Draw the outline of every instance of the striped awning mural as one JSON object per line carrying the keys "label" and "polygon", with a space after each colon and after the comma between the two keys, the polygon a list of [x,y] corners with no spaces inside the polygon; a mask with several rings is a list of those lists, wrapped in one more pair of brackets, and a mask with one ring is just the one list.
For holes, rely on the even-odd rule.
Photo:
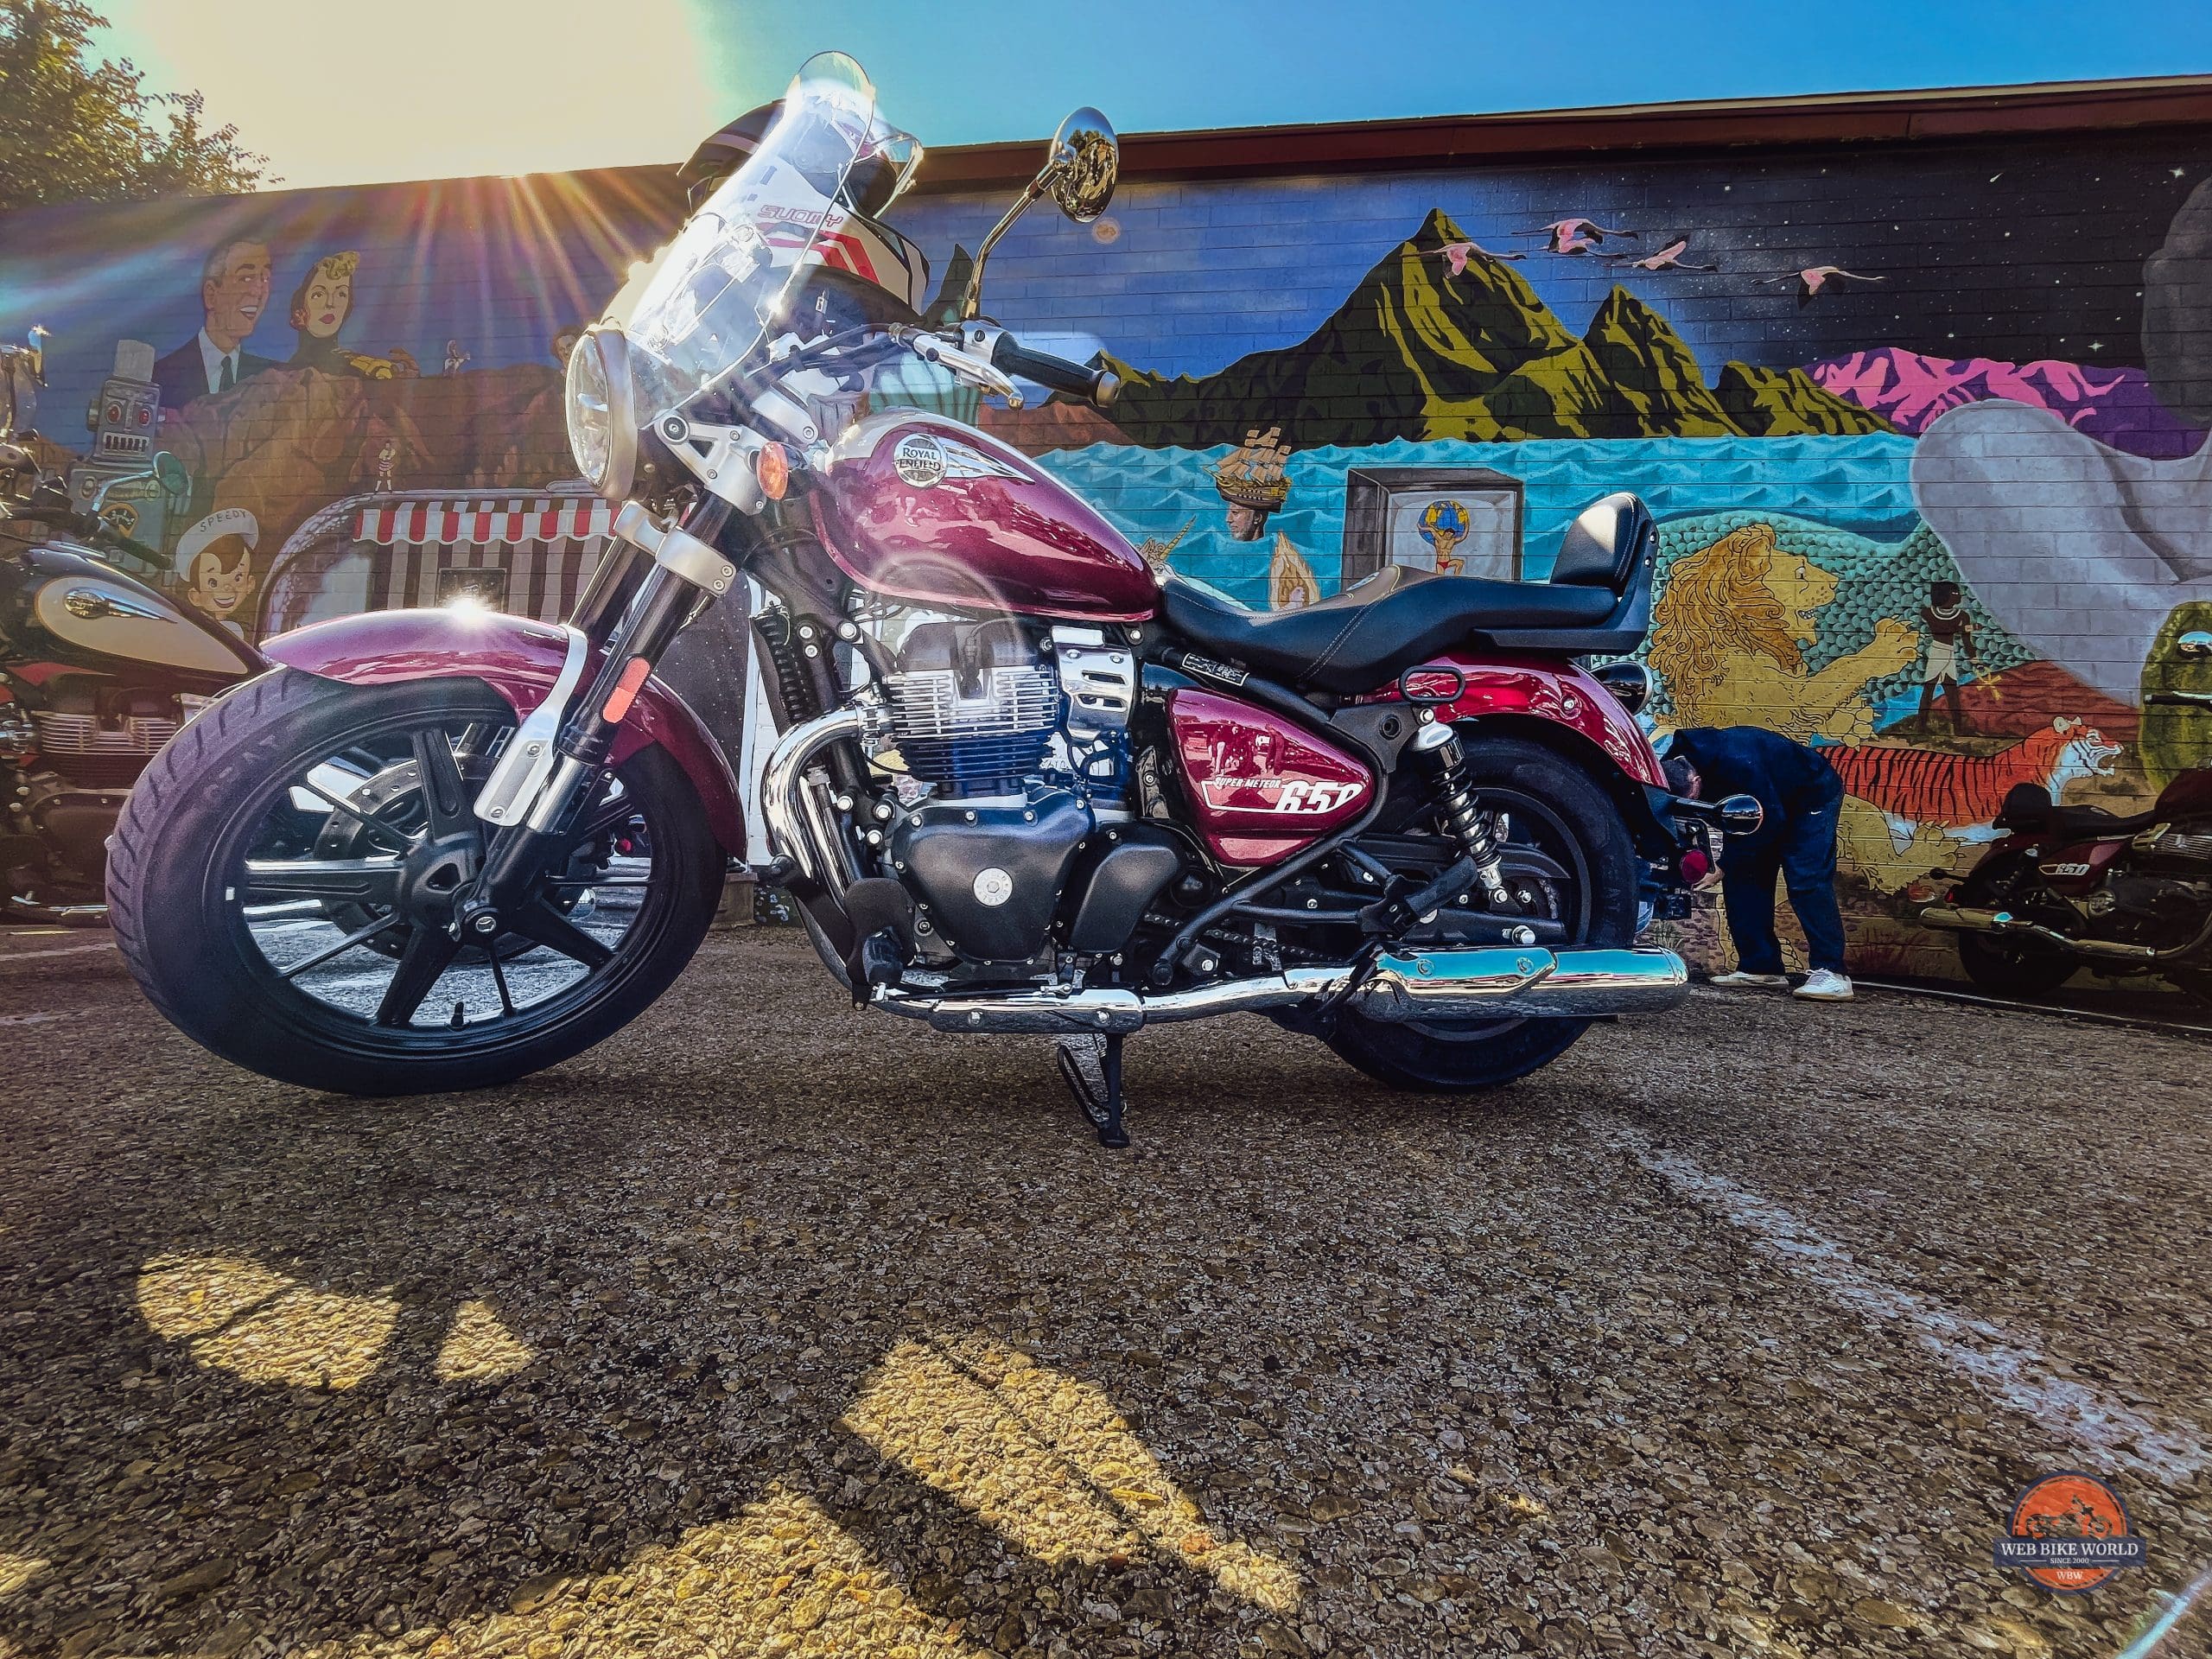
{"label": "striped awning mural", "polygon": [[378,550],[370,601],[372,608],[404,608],[439,603],[439,572],[447,570],[496,569],[506,571],[506,611],[549,621],[564,619],[611,533],[612,507],[598,496],[470,496],[363,502],[353,528],[355,543]]}

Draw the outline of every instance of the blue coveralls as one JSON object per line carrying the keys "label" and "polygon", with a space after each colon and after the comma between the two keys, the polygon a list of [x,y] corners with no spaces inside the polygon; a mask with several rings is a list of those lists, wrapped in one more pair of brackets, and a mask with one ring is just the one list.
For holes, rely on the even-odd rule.
{"label": "blue coveralls", "polygon": [[1784,965],[1774,925],[1776,879],[1780,874],[1808,939],[1809,967],[1845,972],[1845,936],[1835,891],[1838,829],[1843,790],[1834,767],[1813,749],[1759,728],[1688,728],[1677,731],[1668,753],[1687,758],[1702,778],[1701,798],[1711,802],[1738,792],[1755,797],[1766,814],[1761,829],[1754,836],[1727,838],[1720,859],[1726,918],[1743,972],[1780,975]]}

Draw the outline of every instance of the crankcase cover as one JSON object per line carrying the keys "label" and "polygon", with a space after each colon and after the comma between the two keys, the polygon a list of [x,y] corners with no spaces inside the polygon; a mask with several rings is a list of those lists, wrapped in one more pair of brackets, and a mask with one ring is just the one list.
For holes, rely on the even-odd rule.
{"label": "crankcase cover", "polygon": [[1090,810],[1065,791],[1039,789],[1018,801],[929,803],[903,814],[890,842],[894,866],[946,945],[964,958],[987,963],[1024,963],[1044,950],[1056,907],[1078,849],[1095,825]]}

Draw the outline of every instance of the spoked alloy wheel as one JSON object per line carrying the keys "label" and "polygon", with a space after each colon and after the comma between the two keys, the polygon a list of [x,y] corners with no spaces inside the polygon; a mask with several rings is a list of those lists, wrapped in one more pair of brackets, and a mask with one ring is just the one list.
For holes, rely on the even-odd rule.
{"label": "spoked alloy wheel", "polygon": [[118,941],[146,992],[171,1020],[209,1049],[269,1076],[347,1093],[404,1094],[480,1086],[519,1076],[576,1053],[627,1022],[672,981],[696,947],[719,896],[722,864],[687,780],[660,750],[640,751],[601,783],[575,822],[565,855],[489,939],[454,938],[454,903],[481,867],[487,835],[472,804],[515,720],[505,702],[474,682],[422,682],[362,689],[282,671],[239,690],[181,732],[135,791],[110,862]]}
{"label": "spoked alloy wheel", "polygon": [[[1483,805],[1510,814],[1504,861],[1507,887],[1529,894],[1521,912],[1562,945],[1627,945],[1635,934],[1638,877],[1633,844],[1618,809],[1602,786],[1581,768],[1541,745],[1518,739],[1488,739],[1468,743],[1468,764]],[[1380,1021],[1350,1011],[1337,1015],[1325,1039],[1341,1058],[1392,1088],[1455,1093],[1496,1086],[1533,1072],[1563,1053],[1589,1027],[1587,1019],[1547,1017],[1478,1020]]]}

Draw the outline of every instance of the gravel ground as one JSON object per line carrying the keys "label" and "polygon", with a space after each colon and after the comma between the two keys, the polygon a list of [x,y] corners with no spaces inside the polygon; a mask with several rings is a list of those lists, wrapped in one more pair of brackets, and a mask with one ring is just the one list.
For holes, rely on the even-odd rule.
{"label": "gravel ground", "polygon": [[[1106,1154],[1078,1124],[1041,1039],[954,1039],[851,1014],[791,931],[718,935],[664,1005],[600,1051],[504,1092],[400,1103],[339,1101],[247,1077],[200,1054],[148,1011],[97,934],[0,939],[0,1033],[10,1050],[0,1137],[0,1654],[1109,1656],[1125,1654],[2117,1655],[2212,1558],[2204,1045],[2192,1039],[1886,997],[1827,1008],[1702,992],[1674,1016],[1600,1027],[1538,1079],[1471,1103],[1389,1094],[1308,1044],[1252,1019],[1145,1033],[1129,1045],[1132,1151]],[[2112,1478],[2150,1542],[2150,1563],[2083,1598],[2058,1598],[1989,1564],[2011,1499],[2035,1475],[2073,1467]],[[2203,1653],[2211,1621],[2190,1613],[2158,1652]]]}

